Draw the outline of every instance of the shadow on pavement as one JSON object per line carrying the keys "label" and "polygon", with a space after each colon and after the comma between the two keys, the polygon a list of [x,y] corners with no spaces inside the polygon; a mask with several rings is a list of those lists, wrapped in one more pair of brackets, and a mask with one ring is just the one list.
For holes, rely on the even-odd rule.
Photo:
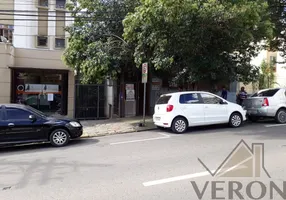
{"label": "shadow on pavement", "polygon": [[8,153],[22,153],[20,154],[29,153],[35,153],[43,151],[50,151],[61,150],[65,150],[82,146],[93,145],[99,142],[99,140],[95,139],[82,139],[71,140],[68,145],[67,145],[63,147],[53,147],[50,143],[46,143],[28,144],[23,145],[7,146],[1,146],[0,149],[0,155],[2,155]]}

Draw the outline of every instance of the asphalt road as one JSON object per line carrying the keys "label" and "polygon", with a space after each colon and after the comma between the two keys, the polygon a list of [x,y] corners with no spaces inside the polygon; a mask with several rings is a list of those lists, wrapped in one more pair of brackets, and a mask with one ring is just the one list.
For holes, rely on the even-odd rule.
{"label": "asphalt road", "polygon": [[[230,181],[240,181],[243,186],[241,191],[246,199],[250,199],[246,193],[246,185],[254,180],[263,182],[266,186],[267,192],[263,199],[270,199],[269,181],[272,181],[282,189],[282,181],[286,179],[286,125],[277,126],[271,122],[247,124],[240,128],[234,129],[223,126],[208,127],[191,129],[186,134],[178,135],[162,131],[153,131],[109,136],[91,139],[84,139],[73,141],[70,145],[63,148],[54,148],[47,144],[0,149],[0,199],[7,200],[111,200],[150,200],[199,199],[192,184],[195,184],[201,192],[206,183],[212,184],[216,181],[225,181],[219,185],[222,189],[216,196],[229,198],[228,185]],[[252,143],[264,143],[264,154],[265,168],[271,177],[269,178],[262,169],[261,177],[251,178],[230,178],[212,177],[197,159],[201,159],[210,170],[216,170],[235,147],[243,139],[251,149]],[[202,199],[214,199],[212,187],[208,184]],[[254,195],[259,196],[261,187],[257,184],[253,184],[251,189]],[[280,199],[278,193],[274,193],[274,199]],[[245,163],[242,167],[249,166]]]}

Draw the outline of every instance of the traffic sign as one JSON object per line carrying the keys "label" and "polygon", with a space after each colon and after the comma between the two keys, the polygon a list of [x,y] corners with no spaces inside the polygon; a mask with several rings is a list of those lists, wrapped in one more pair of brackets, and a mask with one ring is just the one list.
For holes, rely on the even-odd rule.
{"label": "traffic sign", "polygon": [[148,63],[143,63],[142,66],[142,83],[147,83],[148,79]]}

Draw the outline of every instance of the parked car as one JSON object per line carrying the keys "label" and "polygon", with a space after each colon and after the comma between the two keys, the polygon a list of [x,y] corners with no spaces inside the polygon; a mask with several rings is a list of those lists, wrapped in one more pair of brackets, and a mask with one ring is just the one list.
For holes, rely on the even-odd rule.
{"label": "parked car", "polygon": [[240,105],[227,101],[216,95],[208,92],[198,91],[191,91],[187,92],[180,92],[161,95],[156,103],[153,118],[154,124],[159,128],[171,128],[173,132],[178,133],[182,133],[186,131],[188,127],[197,126],[207,125],[220,124],[228,123],[231,127],[240,127],[246,119],[246,112]]}
{"label": "parked car", "polygon": [[65,146],[70,141],[68,140],[80,137],[83,133],[82,126],[79,122],[75,120],[54,118],[55,117],[50,117],[43,113],[29,106],[18,104],[8,104],[4,105],[0,105],[0,145],[32,143],[45,142],[50,142],[54,146],[58,147]]}
{"label": "parked car", "polygon": [[273,118],[275,119],[277,123],[286,123],[286,90],[281,88],[275,88],[273,89],[267,89],[261,90],[254,94],[250,97],[244,100],[243,105],[243,106],[247,111],[247,115],[250,120],[255,122],[261,118]]}

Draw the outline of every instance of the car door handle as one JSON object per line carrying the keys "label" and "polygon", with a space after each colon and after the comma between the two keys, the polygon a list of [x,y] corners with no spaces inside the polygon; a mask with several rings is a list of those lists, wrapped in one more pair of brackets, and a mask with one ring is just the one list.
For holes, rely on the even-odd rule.
{"label": "car door handle", "polygon": [[14,123],[10,123],[9,122],[8,127],[14,127],[16,125]]}

